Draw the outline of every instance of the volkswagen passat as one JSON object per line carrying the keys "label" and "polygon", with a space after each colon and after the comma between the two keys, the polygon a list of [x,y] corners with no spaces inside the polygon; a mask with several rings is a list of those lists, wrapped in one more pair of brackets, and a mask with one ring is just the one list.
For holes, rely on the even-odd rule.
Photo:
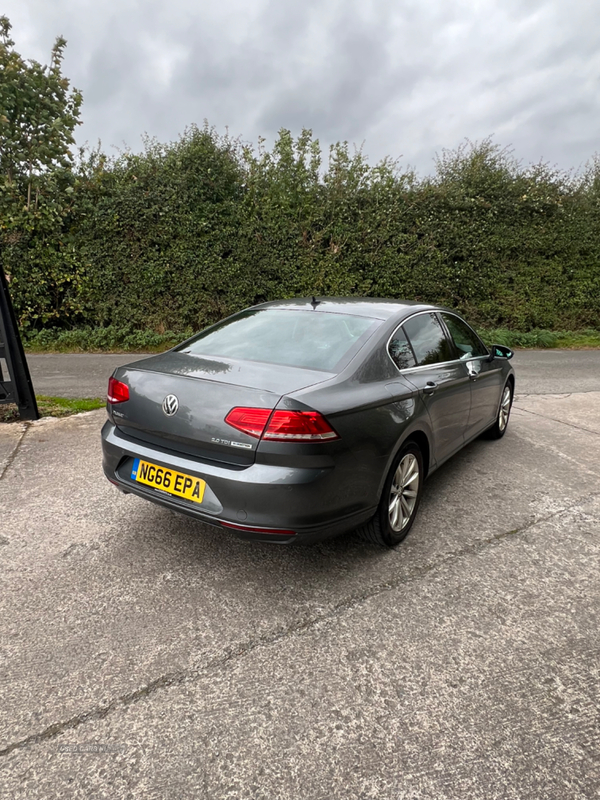
{"label": "volkswagen passat", "polygon": [[495,345],[489,351],[471,327],[453,310],[408,302],[352,298],[314,298],[264,303],[236,314],[212,326],[168,352],[118,368],[108,382],[108,420],[102,430],[104,474],[121,489],[249,538],[278,542],[311,541],[360,528],[364,536],[383,545],[394,546],[406,536],[414,520],[426,477],[472,439],[483,433],[499,439],[506,431],[515,386],[510,349]]}

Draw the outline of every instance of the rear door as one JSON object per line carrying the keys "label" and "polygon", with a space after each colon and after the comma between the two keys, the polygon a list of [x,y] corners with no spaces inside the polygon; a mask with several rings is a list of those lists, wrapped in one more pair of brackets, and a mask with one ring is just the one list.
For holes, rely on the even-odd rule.
{"label": "rear door", "polygon": [[422,397],[430,418],[434,439],[434,455],[436,462],[444,461],[464,444],[471,403],[471,389],[467,366],[457,358],[457,354],[437,314],[433,312],[421,312],[406,320],[392,337],[389,346],[390,354],[403,372],[404,377],[417,387]]}

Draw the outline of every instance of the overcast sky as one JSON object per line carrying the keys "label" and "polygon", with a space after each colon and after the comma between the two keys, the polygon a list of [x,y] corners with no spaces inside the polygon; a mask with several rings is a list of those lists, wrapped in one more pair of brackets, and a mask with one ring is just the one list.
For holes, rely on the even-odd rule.
{"label": "overcast sky", "polygon": [[435,152],[455,147],[466,137],[476,141],[493,134],[496,143],[513,146],[517,157],[526,162],[547,161],[564,169],[578,168],[600,149],[600,12],[596,0],[273,0],[3,0],[1,11],[10,17],[17,49],[25,57],[47,62],[53,41],[59,33],[69,40],[63,70],[85,98],[77,141],[140,148],[143,131],[164,141],[175,139],[189,123],[208,123],[253,143],[260,134],[271,142],[281,126],[296,132],[310,127],[324,146],[341,139],[361,146],[372,162],[389,155],[425,174],[432,171]]}

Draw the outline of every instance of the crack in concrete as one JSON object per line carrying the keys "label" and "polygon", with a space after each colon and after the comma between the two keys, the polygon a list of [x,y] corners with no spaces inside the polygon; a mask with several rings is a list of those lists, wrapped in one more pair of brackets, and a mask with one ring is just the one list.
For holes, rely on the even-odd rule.
{"label": "crack in concrete", "polygon": [[409,575],[396,580],[376,584],[366,591],[340,600],[327,610],[256,638],[240,642],[227,648],[219,655],[197,668],[179,670],[163,675],[133,691],[115,698],[104,706],[99,706],[74,716],[67,720],[50,725],[41,732],[9,744],[0,750],[0,756],[7,756],[13,751],[51,740],[69,730],[74,730],[86,722],[104,719],[110,714],[149,697],[161,689],[180,684],[193,682],[217,668],[221,668],[233,661],[251,653],[258,648],[272,646],[294,635],[301,635],[315,629],[321,623],[332,621],[341,615],[382,594],[410,584],[439,568],[466,557],[480,553],[491,545],[527,532],[531,529],[592,500],[600,497],[600,493],[594,492],[567,506],[538,519],[532,520],[519,528],[499,533],[485,539],[478,540],[456,551],[451,552],[419,568]]}
{"label": "crack in concrete", "polygon": [[600,432],[579,426],[572,423],[549,416],[520,407],[515,401],[514,406],[515,408],[524,413],[530,414],[568,426],[587,433],[591,433],[595,435],[600,436]]}
{"label": "crack in concrete", "polygon": [[14,463],[26,434],[30,427],[31,423],[25,422],[20,436],[12,452],[8,457],[4,466],[0,474],[0,480],[2,480],[7,472],[10,466]]}

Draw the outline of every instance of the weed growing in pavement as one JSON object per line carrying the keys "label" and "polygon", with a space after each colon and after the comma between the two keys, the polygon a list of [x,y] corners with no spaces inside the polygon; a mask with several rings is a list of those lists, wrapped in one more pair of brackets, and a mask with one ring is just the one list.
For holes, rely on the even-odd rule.
{"label": "weed growing in pavement", "polygon": [[[41,396],[36,396],[38,408],[41,416],[63,417],[104,407],[106,404],[106,400],[101,398],[94,398],[74,399],[57,397]],[[17,406],[12,404],[0,405],[0,423],[5,422],[16,422],[20,420],[19,416]]]}

